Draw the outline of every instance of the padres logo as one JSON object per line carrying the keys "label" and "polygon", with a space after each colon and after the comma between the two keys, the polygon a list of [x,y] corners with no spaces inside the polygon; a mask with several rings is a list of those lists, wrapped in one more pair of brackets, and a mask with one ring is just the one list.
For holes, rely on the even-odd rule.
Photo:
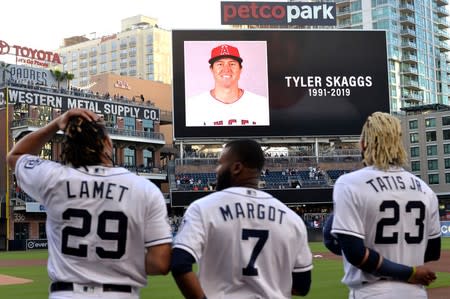
{"label": "padres logo", "polygon": [[0,40],[0,55],[8,54],[10,50],[10,48],[9,44],[2,40]]}

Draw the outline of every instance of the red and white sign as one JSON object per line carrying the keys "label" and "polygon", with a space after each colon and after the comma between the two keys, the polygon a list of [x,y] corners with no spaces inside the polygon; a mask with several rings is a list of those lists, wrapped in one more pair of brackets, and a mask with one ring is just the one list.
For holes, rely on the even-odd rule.
{"label": "red and white sign", "polygon": [[117,80],[114,85],[114,87],[123,89],[127,89],[130,90],[131,88],[128,83],[128,82],[121,80]]}
{"label": "red and white sign", "polygon": [[59,54],[54,52],[48,51],[17,45],[10,46],[6,41],[0,40],[0,55],[7,55],[7,54],[16,56],[16,61],[19,62],[44,67],[48,67],[49,63],[56,64],[61,64],[61,60]]}

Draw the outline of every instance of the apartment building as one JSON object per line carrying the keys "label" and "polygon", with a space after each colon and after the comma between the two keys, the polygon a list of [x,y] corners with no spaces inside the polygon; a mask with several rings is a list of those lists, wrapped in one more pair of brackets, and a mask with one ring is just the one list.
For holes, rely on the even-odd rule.
{"label": "apartment building", "polygon": [[450,24],[448,20],[449,13],[447,0],[336,0],[336,10],[337,28],[344,29],[368,29],[386,30],[387,37],[390,99],[391,111],[396,112],[405,107],[427,104],[449,104],[449,87],[450,81],[449,77],[450,69],[448,53],[450,49],[448,42],[450,35],[448,31]]}
{"label": "apartment building", "polygon": [[55,51],[61,56],[63,71],[74,74],[73,85],[79,87],[89,87],[91,83],[90,78],[95,75],[110,73],[170,84],[172,80],[171,57],[171,32],[158,27],[157,19],[152,18],[141,15],[137,15],[129,18],[123,19],[121,23],[121,31],[105,36],[88,38],[83,36],[76,36],[64,39],[64,46]]}

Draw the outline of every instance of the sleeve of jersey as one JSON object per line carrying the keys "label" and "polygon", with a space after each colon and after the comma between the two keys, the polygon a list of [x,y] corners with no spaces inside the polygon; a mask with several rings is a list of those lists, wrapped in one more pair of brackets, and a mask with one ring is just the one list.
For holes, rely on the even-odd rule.
{"label": "sleeve of jersey", "polygon": [[198,204],[192,203],[186,211],[179,229],[177,234],[175,237],[173,248],[179,248],[189,252],[195,259],[197,263],[202,255],[202,251],[205,245],[205,229],[204,227],[200,209]]}
{"label": "sleeve of jersey", "polygon": [[334,216],[331,233],[334,234],[342,234],[351,235],[363,239],[365,238],[364,233],[364,226],[358,208],[359,204],[355,195],[351,191],[347,184],[338,181],[335,185],[333,191],[334,212]]}
{"label": "sleeve of jersey", "polygon": [[45,196],[48,190],[53,186],[52,173],[61,165],[52,161],[41,159],[36,156],[26,154],[21,156],[16,163],[15,173],[18,186],[22,190],[30,197],[46,206],[48,197],[49,196]]}
{"label": "sleeve of jersey", "polygon": [[156,186],[148,185],[152,188],[147,188],[146,191],[148,194],[152,194],[151,200],[149,200],[149,205],[147,206],[147,210],[145,222],[145,246],[148,247],[172,242],[172,235],[170,226],[168,220],[167,210],[165,201],[163,196],[159,189]]}
{"label": "sleeve of jersey", "polygon": [[300,272],[304,272],[312,270],[313,266],[312,259],[312,254],[308,242],[307,231],[303,221],[299,218],[300,241],[297,245],[299,249],[298,251],[296,260],[294,268],[292,272],[295,273]]}
{"label": "sleeve of jersey", "polygon": [[432,198],[430,202],[430,208],[429,210],[431,214],[429,218],[431,222],[429,226],[430,230],[428,234],[428,239],[432,239],[440,237],[441,233],[440,219],[439,212],[439,204],[437,196],[436,196],[433,191],[433,195]]}

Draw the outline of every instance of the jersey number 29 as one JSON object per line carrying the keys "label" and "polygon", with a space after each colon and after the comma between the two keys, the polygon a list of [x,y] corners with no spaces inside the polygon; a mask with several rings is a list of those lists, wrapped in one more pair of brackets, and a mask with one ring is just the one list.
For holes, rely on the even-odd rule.
{"label": "jersey number 29", "polygon": [[[110,251],[100,247],[95,248],[97,254],[100,258],[109,259],[120,259],[125,254],[127,237],[127,230],[128,218],[122,211],[103,211],[98,216],[98,223],[96,233],[102,240],[109,240],[117,242],[117,246],[115,251]],[[69,208],[63,212],[62,216],[64,220],[68,220],[72,218],[81,218],[81,227],[66,226],[62,231],[62,253],[64,254],[81,257],[87,257],[88,249],[88,245],[82,244],[77,247],[70,247],[68,244],[69,236],[86,237],[91,231],[92,216],[87,210],[81,209]],[[108,221],[118,221],[117,231],[107,231],[106,226]]]}

